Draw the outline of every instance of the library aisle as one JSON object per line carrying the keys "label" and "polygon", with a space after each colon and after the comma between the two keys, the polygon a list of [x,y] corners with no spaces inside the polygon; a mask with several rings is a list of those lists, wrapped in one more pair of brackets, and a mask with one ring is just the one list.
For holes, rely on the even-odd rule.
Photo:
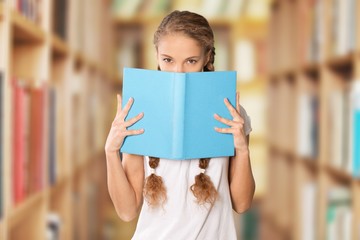
{"label": "library aisle", "polygon": [[90,0],[0,0],[0,240],[44,239],[83,240],[129,240],[136,228],[136,219],[131,222],[122,222],[117,215],[108,193],[104,149],[105,141],[116,111],[116,94],[122,91],[122,67],[156,69],[155,52],[152,42],[153,34],[161,19],[174,9],[195,11],[205,16],[214,30],[216,54],[215,70],[236,70],[240,102],[250,116],[253,130],[250,139],[251,162],[257,188],[252,206],[246,213],[233,215],[239,240],[312,240],[323,239],[360,240],[360,27],[360,3],[356,0],[226,0]]}

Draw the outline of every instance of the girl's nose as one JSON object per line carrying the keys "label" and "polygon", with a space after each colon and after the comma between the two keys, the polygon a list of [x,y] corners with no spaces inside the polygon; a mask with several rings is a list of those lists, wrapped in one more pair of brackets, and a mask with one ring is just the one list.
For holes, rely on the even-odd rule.
{"label": "girl's nose", "polygon": [[184,69],[182,64],[176,64],[175,67],[174,72],[180,72],[180,73],[184,72]]}

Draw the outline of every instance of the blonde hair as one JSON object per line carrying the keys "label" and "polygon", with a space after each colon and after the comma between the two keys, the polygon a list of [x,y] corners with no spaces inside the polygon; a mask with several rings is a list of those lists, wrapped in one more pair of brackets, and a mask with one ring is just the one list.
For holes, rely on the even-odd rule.
{"label": "blonde hair", "polygon": [[[209,60],[204,67],[203,71],[215,71],[214,64],[215,53],[214,42],[214,34],[207,20],[201,15],[187,11],[174,11],[163,19],[154,35],[154,44],[157,49],[160,38],[168,34],[181,33],[199,42],[209,56]],[[211,158],[203,158],[199,160],[199,168],[204,170],[195,177],[195,183],[189,187],[196,199],[198,204],[202,205],[208,203],[213,205],[218,197],[218,193],[209,176],[204,173],[209,164]],[[159,166],[160,158],[150,157],[149,160],[149,165],[153,170],[151,174],[145,179],[144,194],[145,199],[150,206],[155,207],[163,205],[166,201],[166,189],[161,176],[155,175],[155,169]]]}

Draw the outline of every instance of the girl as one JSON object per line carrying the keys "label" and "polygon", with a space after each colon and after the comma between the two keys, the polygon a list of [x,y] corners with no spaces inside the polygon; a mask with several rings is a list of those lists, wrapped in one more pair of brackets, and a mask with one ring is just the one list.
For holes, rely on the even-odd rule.
{"label": "girl", "polygon": [[[124,154],[121,162],[119,151],[126,136],[142,134],[144,129],[126,130],[132,125],[143,117],[142,113],[131,119],[124,120],[133,102],[133,98],[129,100],[122,110],[121,96],[118,95],[118,109],[107,139],[105,147],[108,179],[108,189],[118,215],[123,220],[130,221],[140,214],[133,239],[187,239],[222,239],[227,240],[236,239],[236,235],[232,209],[241,214],[250,207],[255,189],[255,185],[251,168],[248,145],[251,128],[250,120],[245,111],[238,102],[239,94],[237,93],[237,101],[235,109],[225,98],[224,102],[233,119],[226,119],[216,114],[215,119],[229,126],[228,128],[215,128],[220,133],[233,135],[235,151],[235,156],[207,159],[197,159],[180,161],[154,158],[153,157]],[[183,72],[214,71],[214,59],[215,53],[213,32],[206,19],[200,15],[186,11],[174,11],[164,18],[154,35],[154,43],[157,54],[158,69],[162,71]]]}

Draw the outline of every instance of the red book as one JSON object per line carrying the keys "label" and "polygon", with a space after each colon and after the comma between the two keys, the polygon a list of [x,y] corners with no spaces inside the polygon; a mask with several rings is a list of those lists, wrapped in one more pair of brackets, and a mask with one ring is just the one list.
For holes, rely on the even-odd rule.
{"label": "red book", "polygon": [[27,152],[27,115],[27,104],[28,98],[26,90],[24,86],[18,81],[14,81],[13,90],[13,101],[14,105],[13,110],[13,164],[12,168],[13,170],[13,199],[15,204],[19,203],[24,199],[26,194],[25,187],[25,176]]}
{"label": "red book", "polygon": [[44,184],[43,178],[44,174],[44,136],[45,123],[44,104],[45,103],[44,98],[45,98],[44,93],[45,92],[44,88],[35,88],[30,91],[30,129],[29,168],[29,190],[31,193],[36,192],[42,189]]}

